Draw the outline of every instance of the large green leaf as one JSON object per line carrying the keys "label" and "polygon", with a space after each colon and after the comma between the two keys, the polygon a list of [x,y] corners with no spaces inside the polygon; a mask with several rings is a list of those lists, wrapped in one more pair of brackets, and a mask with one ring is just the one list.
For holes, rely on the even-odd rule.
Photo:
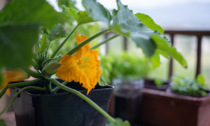
{"label": "large green leaf", "polygon": [[2,66],[9,67],[20,67],[25,66],[30,64],[32,59],[32,48],[34,44],[38,41],[38,34],[39,30],[38,30],[40,25],[50,26],[50,27],[54,25],[56,23],[61,21],[60,14],[61,13],[56,12],[50,4],[44,0],[12,0],[4,9],[0,11],[0,50],[1,54],[0,55],[1,56],[0,69]]}
{"label": "large green leaf", "polygon": [[134,15],[137,17],[139,18],[137,19],[141,19],[139,20],[143,23],[149,28],[154,31],[156,30],[160,33],[163,34],[164,32],[163,28],[155,23],[151,17],[145,14],[142,13],[138,13]]}
{"label": "large green leaf", "polygon": [[88,16],[88,15],[87,11],[81,11],[77,12],[76,10],[67,8],[66,6],[65,9],[77,22],[78,24],[79,25],[92,22],[95,21],[91,18],[93,17]]}
{"label": "large green leaf", "polygon": [[[187,63],[185,59],[183,57],[175,48],[171,46],[171,44],[166,37],[160,34],[161,33],[163,32],[161,27],[158,27],[152,20],[149,16],[142,15],[138,17],[144,21],[145,22],[142,22],[135,16],[131,10],[130,10],[119,1],[121,0],[117,0],[118,10],[114,10],[113,13],[113,23],[110,29],[120,34],[123,33],[129,34],[131,38],[136,44],[138,47],[142,48],[142,49],[144,53],[147,57],[152,57],[154,54],[157,55],[152,58],[158,59],[158,62],[155,63],[156,68],[159,64],[159,61],[158,55],[160,54],[164,56],[169,56],[173,58],[179,62],[183,67],[187,67]],[[150,59],[153,60],[155,59]]]}
{"label": "large green leaf", "polygon": [[85,7],[88,12],[89,16],[91,16],[94,20],[99,21],[101,21],[109,25],[111,20],[111,16],[112,17],[110,13],[104,6],[97,2],[95,1],[97,0],[82,0],[82,3],[84,7]]}
{"label": "large green leaf", "polygon": [[0,119],[0,126],[6,126],[6,124],[4,120]]}
{"label": "large green leaf", "polygon": [[126,34],[130,34],[131,39],[135,42],[138,47],[142,48],[142,49],[144,53],[147,57],[151,57],[154,53],[156,48],[156,46],[152,39],[150,39],[150,36],[155,33],[154,32],[148,28],[133,14],[132,10],[130,10],[119,1],[121,0],[117,0],[118,10],[113,10],[113,23],[110,27],[111,30],[120,34],[124,33]]}
{"label": "large green leaf", "polygon": [[33,48],[32,48],[34,44],[38,41],[38,33],[39,29],[38,29],[37,25],[27,25],[25,26],[12,26],[0,27],[0,55],[1,59],[0,64],[0,69],[2,66],[7,67],[12,67],[12,68],[16,67],[20,67],[29,65],[31,62]]}
{"label": "large green leaf", "polygon": [[151,37],[154,42],[156,43],[158,50],[162,52],[162,53],[167,55],[178,61],[182,66],[186,68],[187,67],[187,63],[183,56],[178,52],[177,51],[174,47],[170,46],[166,41],[165,38],[161,38],[160,36],[156,35],[152,35]]}
{"label": "large green leaf", "polygon": [[60,17],[64,15],[54,10],[52,6],[47,2],[44,0],[12,0],[0,13],[0,27],[4,26],[13,25],[11,26],[18,25],[31,25],[38,24],[48,26],[52,26],[56,23],[64,19]]}
{"label": "large green leaf", "polygon": [[[43,25],[49,28],[53,27],[53,25],[59,22],[63,22],[62,14],[58,12],[56,12],[50,4],[44,0],[13,0],[7,4],[0,12],[0,60],[0,71],[2,67],[13,68],[27,66],[31,65],[32,57],[32,53],[34,44],[38,41],[39,35],[39,28],[42,24]],[[0,85],[1,87],[1,82]]]}

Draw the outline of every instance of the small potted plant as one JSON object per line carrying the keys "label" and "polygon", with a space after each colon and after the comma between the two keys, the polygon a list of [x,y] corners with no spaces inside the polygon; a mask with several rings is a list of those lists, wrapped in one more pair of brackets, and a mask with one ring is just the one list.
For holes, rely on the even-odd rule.
{"label": "small potted plant", "polygon": [[[96,104],[94,97],[97,97],[103,100],[104,96],[109,95],[105,99],[109,101],[110,92],[110,88],[105,89],[105,93],[99,94],[103,87],[96,85],[102,82],[100,78],[101,70],[99,69],[100,61],[98,58],[98,52],[94,49],[107,42],[110,38],[96,45],[91,47],[89,42],[109,31],[116,32],[116,36],[123,35],[132,39],[143,51],[147,58],[158,58],[162,54],[169,56],[177,60],[182,66],[186,67],[187,63],[180,53],[173,47],[163,34],[162,28],[154,23],[150,17],[141,13],[135,14],[118,0],[117,1],[118,8],[112,11],[112,13],[95,0],[83,0],[82,3],[86,10],[84,11],[77,10],[71,2],[67,6],[63,6],[63,12],[56,12],[51,5],[44,0],[12,0],[0,11],[0,58],[1,56],[0,68],[1,72],[0,83],[1,90],[0,99],[4,93],[10,94],[9,88],[16,88],[12,91],[14,94],[12,100],[4,110],[0,114],[1,116],[7,108],[15,101],[14,106],[21,108],[15,110],[17,121],[21,116],[25,117],[23,121],[19,121],[18,126],[31,125],[40,126],[59,125],[64,126],[68,125],[83,126],[105,125],[106,119],[98,119],[102,115],[108,119],[111,126],[129,126],[128,122],[113,118],[105,112],[108,102],[101,102],[104,104]],[[106,29],[88,37],[76,33],[77,45],[73,46],[63,56],[58,53],[79,26],[98,21],[105,23]],[[56,39],[62,39],[58,36],[63,33],[58,24],[72,23],[70,32],[56,49],[51,52],[47,52],[52,41]],[[31,76],[34,80],[23,81]],[[24,104],[29,107],[26,108]],[[59,78],[54,78],[56,76]]]}
{"label": "small potted plant", "polygon": [[164,81],[160,79],[145,79],[144,82],[144,87],[149,89],[153,89],[162,91],[166,91],[166,90],[170,85],[168,81]]}
{"label": "small potted plant", "polygon": [[179,125],[180,126],[184,126],[188,125],[193,126],[208,126],[210,122],[209,121],[210,117],[209,119],[210,102],[210,98],[208,95],[209,91],[202,75],[199,75],[196,80],[193,80],[187,77],[179,76],[174,76],[172,79],[172,83],[170,87],[171,88],[168,88],[166,92],[162,92],[154,90],[145,90],[144,93],[144,100],[142,108],[142,123],[144,124],[158,126],[169,126],[167,125],[175,126]]}

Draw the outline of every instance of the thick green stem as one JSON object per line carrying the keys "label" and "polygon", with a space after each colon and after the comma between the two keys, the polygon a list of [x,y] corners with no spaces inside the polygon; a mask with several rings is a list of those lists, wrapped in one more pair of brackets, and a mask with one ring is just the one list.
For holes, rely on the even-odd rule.
{"label": "thick green stem", "polygon": [[67,41],[72,35],[76,29],[77,29],[79,25],[76,25],[76,26],[69,34],[61,44],[59,45],[50,58],[54,58],[57,54]]}
{"label": "thick green stem", "polygon": [[35,78],[42,78],[42,75],[41,74],[34,71],[28,68],[23,68],[26,73],[31,76]]}
{"label": "thick green stem", "polygon": [[10,84],[8,84],[0,93],[0,99],[2,97],[8,88],[19,87],[32,85],[40,81],[42,79],[39,79],[35,80],[23,82],[21,82]]}
{"label": "thick green stem", "polygon": [[[52,91],[53,93],[57,92],[60,88],[58,87],[54,88]],[[66,81],[61,84],[65,85],[69,82]]]}
{"label": "thick green stem", "polygon": [[107,32],[108,31],[110,30],[108,29],[102,31],[98,33],[97,33],[94,35],[90,37],[75,47],[67,53],[67,54],[71,55],[75,53],[77,51],[82,47],[88,43],[92,40],[101,35]]}
{"label": "thick green stem", "polygon": [[9,104],[6,106],[0,114],[0,116],[8,109],[17,97],[19,94],[25,90],[30,89],[42,90],[46,90],[44,88],[33,86],[27,86],[29,87],[25,87],[19,90],[17,94],[13,97]]}
{"label": "thick green stem", "polygon": [[47,83],[47,87],[46,87],[49,92],[52,93],[53,91],[52,86],[50,81],[48,85]]}
{"label": "thick green stem", "polygon": [[47,79],[53,83],[61,89],[65,90],[66,91],[70,92],[76,95],[84,100],[88,103],[103,115],[110,121],[113,122],[115,122],[115,119],[108,114],[101,108],[90,99],[86,96],[78,91],[68,87],[60,83],[54,79],[46,77],[46,79]]}
{"label": "thick green stem", "polygon": [[91,49],[95,49],[102,45],[115,38],[121,35],[115,35],[107,39],[102,42],[101,42],[96,45],[92,47],[91,48]]}

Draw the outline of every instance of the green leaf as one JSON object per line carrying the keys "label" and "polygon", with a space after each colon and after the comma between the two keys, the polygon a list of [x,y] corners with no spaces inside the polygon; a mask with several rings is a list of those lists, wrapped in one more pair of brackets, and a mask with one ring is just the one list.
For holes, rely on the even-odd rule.
{"label": "green leaf", "polygon": [[163,34],[164,32],[163,28],[155,23],[152,18],[145,14],[139,13],[135,14],[136,17],[138,17],[138,20],[139,18],[142,23],[143,23],[149,28],[154,31],[156,30],[160,33]]}
{"label": "green leaf", "polygon": [[59,38],[66,37],[66,31],[64,29],[64,25],[60,24],[58,24],[55,28],[51,29],[49,35],[48,33],[48,37],[49,41],[52,41]]}
{"label": "green leaf", "polygon": [[153,56],[149,59],[152,64],[153,68],[156,68],[160,66],[161,62],[160,61],[160,57],[158,52],[156,51]]}
{"label": "green leaf", "polygon": [[33,46],[38,40],[38,32],[39,30],[37,26],[35,25],[26,25],[24,26],[12,26],[0,27],[0,58],[1,56],[0,69],[3,65],[3,67],[17,67],[28,66],[30,63],[31,65],[32,57]]}
{"label": "green leaf", "polygon": [[122,119],[118,118],[117,118],[115,122],[112,122],[108,125],[111,126],[130,126],[130,123],[127,121],[123,121]]}
{"label": "green leaf", "polygon": [[39,50],[38,48],[40,54],[41,53],[42,53],[46,51],[48,47],[50,42],[49,41],[46,34],[44,34],[40,40],[39,43]]}
{"label": "green leaf", "polygon": [[0,66],[0,70],[3,66],[8,67],[19,67],[31,65],[33,47],[36,42],[38,41],[39,35],[39,29],[40,25],[44,25],[48,27],[52,27],[55,23],[62,22],[61,18],[62,14],[56,12],[50,4],[44,0],[13,0],[7,4],[5,8],[0,11],[0,55],[1,59]]}
{"label": "green leaf", "polygon": [[110,27],[111,30],[120,34],[126,35],[125,34],[129,35],[134,42],[135,42],[138,47],[142,48],[142,49],[144,53],[147,57],[151,57],[154,53],[156,48],[156,46],[152,39],[150,39],[150,36],[155,33],[154,32],[148,28],[134,15],[133,14],[132,10],[130,10],[119,1],[121,0],[117,0],[118,10],[113,10],[113,23]]}
{"label": "green leaf", "polygon": [[44,71],[49,74],[51,75],[56,73],[57,69],[61,66],[61,63],[59,62],[52,62],[48,63],[48,64],[44,66],[43,71]]}
{"label": "green leaf", "polygon": [[102,86],[107,86],[107,83],[103,77],[100,77],[99,81],[99,85]]}
{"label": "green leaf", "polygon": [[32,25],[36,24],[43,25],[50,27],[52,27],[55,23],[60,22],[62,22],[63,18],[61,18],[62,14],[54,10],[52,6],[47,2],[44,0],[12,0],[0,13],[0,27],[11,25],[13,26],[16,25]]}
{"label": "green leaf", "polygon": [[5,124],[4,120],[0,119],[0,126],[6,126],[6,122]]}
{"label": "green leaf", "polygon": [[205,84],[205,80],[203,75],[199,74],[197,78],[197,82],[201,84]]}
{"label": "green leaf", "polygon": [[166,42],[165,38],[161,38],[160,36],[156,35],[152,35],[151,37],[154,41],[157,46],[158,50],[167,55],[173,58],[179,62],[183,67],[187,68],[187,63],[183,56],[178,52],[177,51],[174,47],[172,47]]}
{"label": "green leaf", "polygon": [[94,19],[92,20],[101,21],[109,25],[111,20],[111,16],[112,17],[109,11],[110,10],[107,10],[104,6],[97,2],[95,1],[97,0],[82,0],[82,3],[83,5],[86,9],[88,13],[88,15],[92,17]]}
{"label": "green leaf", "polygon": [[77,21],[78,25],[83,25],[81,24],[89,23],[95,21],[91,18],[93,17],[88,16],[88,15],[87,11],[81,11],[77,12],[76,10],[67,8],[66,6],[65,9],[76,21]]}
{"label": "green leaf", "polygon": [[76,10],[78,10],[76,6],[76,0],[57,0],[58,4],[58,6],[62,8],[64,6],[75,9]]}

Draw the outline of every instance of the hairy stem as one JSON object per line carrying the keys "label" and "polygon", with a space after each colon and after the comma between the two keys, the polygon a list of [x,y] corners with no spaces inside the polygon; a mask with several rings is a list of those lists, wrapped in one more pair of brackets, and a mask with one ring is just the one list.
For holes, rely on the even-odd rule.
{"label": "hairy stem", "polygon": [[99,32],[92,36],[87,39],[75,47],[67,53],[67,54],[71,55],[75,53],[77,51],[82,47],[92,40],[101,35],[107,32],[108,30],[109,32],[109,29],[105,29],[107,30],[104,30],[100,32]]}
{"label": "hairy stem", "polygon": [[2,97],[8,88],[19,87],[32,85],[40,81],[42,79],[37,79],[35,80],[23,82],[14,83],[12,84],[8,84],[0,93],[0,99]]}
{"label": "hairy stem", "polygon": [[74,32],[78,27],[80,25],[76,25],[75,27],[69,34],[61,44],[59,45],[50,58],[54,58],[60,50],[65,44],[70,37],[71,37]]}
{"label": "hairy stem", "polygon": [[91,48],[91,49],[95,49],[102,45],[115,38],[121,35],[115,35],[107,39],[102,42],[101,42],[96,45],[92,47]]}
{"label": "hairy stem", "polygon": [[34,71],[29,68],[23,68],[24,71],[29,75],[35,78],[42,78],[42,75],[41,74]]}
{"label": "hairy stem", "polygon": [[[57,92],[60,88],[58,87],[54,88],[52,91],[53,93]],[[65,85],[69,82],[66,81],[61,84]]]}

